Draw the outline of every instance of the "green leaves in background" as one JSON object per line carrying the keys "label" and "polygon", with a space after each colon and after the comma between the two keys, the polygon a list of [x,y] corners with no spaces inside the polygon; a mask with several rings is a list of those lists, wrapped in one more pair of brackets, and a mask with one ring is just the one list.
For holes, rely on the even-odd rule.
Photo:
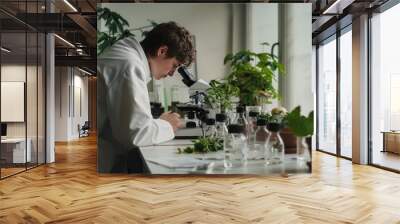
{"label": "green leaves in background", "polygon": [[105,20],[105,27],[107,28],[107,32],[97,32],[97,55],[99,55],[107,48],[112,45],[119,40],[131,36],[135,36],[127,29],[124,28],[130,26],[127,20],[117,13],[112,11],[107,8],[97,8],[97,16],[98,20]]}
{"label": "green leaves in background", "polygon": [[225,56],[223,64],[230,63],[231,67],[231,72],[228,76],[227,79],[230,84],[239,88],[239,97],[242,104],[249,105],[260,105],[264,103],[270,103],[271,98],[272,99],[280,98],[277,90],[273,84],[277,79],[276,74],[284,74],[284,66],[278,62],[277,58],[269,53],[255,53],[248,50],[243,50],[233,54],[229,54]]}
{"label": "green leaves in background", "polygon": [[288,127],[291,129],[296,136],[300,136],[304,137],[313,135],[314,129],[313,131],[314,123],[313,119],[314,115],[312,110],[309,114],[308,117],[301,115],[301,111],[300,106],[298,106],[294,109],[289,113],[288,113],[286,118]]}
{"label": "green leaves in background", "polygon": [[235,86],[234,86],[227,82],[222,82],[215,80],[211,80],[209,84],[210,84],[210,88],[207,90],[206,101],[212,107],[220,105],[222,111],[224,111],[227,109],[231,109],[232,105],[231,99],[230,101],[231,96],[237,96],[239,92],[239,89]]}
{"label": "green leaves in background", "polygon": [[117,34],[125,32],[124,31],[124,27],[129,25],[128,21],[122,17],[122,16],[115,12],[114,12],[107,8],[98,8],[97,11],[98,19],[106,21],[105,22],[105,26],[108,28],[109,34],[113,36]]}

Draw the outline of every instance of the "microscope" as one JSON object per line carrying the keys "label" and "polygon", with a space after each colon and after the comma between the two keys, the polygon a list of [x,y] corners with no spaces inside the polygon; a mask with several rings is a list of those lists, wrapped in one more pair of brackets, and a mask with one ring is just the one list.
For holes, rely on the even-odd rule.
{"label": "microscope", "polygon": [[[206,81],[200,79],[195,81],[192,74],[186,69],[188,68],[182,66],[176,71],[181,75],[183,83],[187,86],[189,90],[189,94],[190,102],[186,103],[176,103],[172,102],[173,105],[171,105],[172,111],[181,114],[185,119],[185,123],[184,128],[180,129],[175,133],[175,137],[179,139],[183,139],[187,138],[190,139],[198,137],[203,135],[204,125],[208,119],[209,109],[205,103],[207,90],[211,87]],[[151,102],[151,112],[154,118],[158,118],[164,111],[164,109],[160,103],[155,102]]]}
{"label": "microscope", "polygon": [[206,92],[211,87],[207,82],[201,79],[195,80],[186,67],[180,67],[177,72],[182,76],[182,81],[189,89],[189,96],[192,102],[188,103],[180,103],[175,105],[178,111],[186,114],[187,120],[184,128],[178,130],[175,134],[176,138],[191,138],[201,136],[203,135],[203,126],[208,118],[209,109],[205,103]]}

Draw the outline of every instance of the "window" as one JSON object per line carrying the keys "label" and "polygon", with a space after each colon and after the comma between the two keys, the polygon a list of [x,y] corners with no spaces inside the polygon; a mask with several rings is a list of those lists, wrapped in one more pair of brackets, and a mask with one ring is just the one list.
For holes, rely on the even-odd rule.
{"label": "window", "polygon": [[372,144],[372,162],[373,164],[397,170],[400,170],[400,157],[398,153],[400,153],[400,133],[396,132],[400,130],[400,65],[399,60],[400,44],[398,40],[400,39],[400,32],[393,27],[397,27],[400,20],[400,6],[399,4],[379,14],[374,15],[371,20],[371,36],[372,43],[371,65],[372,69],[371,74],[371,97],[370,102],[371,106],[370,117],[371,123],[370,128]]}
{"label": "window", "polygon": [[[1,118],[2,132],[2,138],[0,146],[0,178],[4,178],[37,166],[41,164],[45,163],[45,60],[46,56],[45,47],[45,34],[39,31],[29,27],[6,14],[0,12],[0,17],[11,22],[0,24],[0,82],[1,98],[7,100],[2,100],[0,107],[1,114],[6,115]],[[43,1],[27,2],[20,1],[17,6],[22,10],[21,13],[39,13],[44,2]],[[1,2],[0,6],[5,6],[13,2]],[[11,99],[18,99],[14,101]]]}
{"label": "window", "polygon": [[332,37],[332,40],[325,43],[319,46],[318,51],[318,99],[318,149],[324,151],[332,153],[336,153],[336,75],[336,41],[335,37]]}

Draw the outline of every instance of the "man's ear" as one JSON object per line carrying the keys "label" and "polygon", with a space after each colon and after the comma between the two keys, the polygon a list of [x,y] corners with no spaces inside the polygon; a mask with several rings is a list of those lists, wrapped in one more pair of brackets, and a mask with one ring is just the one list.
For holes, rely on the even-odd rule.
{"label": "man's ear", "polygon": [[161,46],[160,46],[157,52],[157,56],[162,56],[162,55],[166,56],[168,51],[168,47],[165,45]]}

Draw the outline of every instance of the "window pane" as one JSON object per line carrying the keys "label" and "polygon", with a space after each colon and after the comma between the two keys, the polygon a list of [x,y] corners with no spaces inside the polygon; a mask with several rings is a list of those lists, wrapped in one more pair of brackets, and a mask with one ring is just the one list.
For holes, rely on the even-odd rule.
{"label": "window pane", "polygon": [[341,155],[347,157],[352,158],[352,32],[350,31],[340,37],[340,65],[341,70],[340,75],[340,109],[341,131],[341,145],[340,149],[341,151]]}
{"label": "window pane", "polygon": [[399,102],[400,90],[400,66],[398,54],[400,51],[400,32],[393,27],[397,27],[400,20],[400,3],[392,8],[380,14],[375,15],[372,19],[372,74],[371,85],[372,97],[371,101],[372,109],[371,113],[372,129],[372,163],[398,170],[400,170],[400,157],[398,153],[400,153],[400,133],[396,132],[392,133],[391,131],[400,131],[400,106]]}
{"label": "window pane", "polygon": [[26,140],[25,98],[26,84],[26,32],[14,33],[9,32],[7,33],[1,33],[1,47],[8,50],[1,50],[1,114],[2,132],[0,165],[2,178],[25,170],[25,163],[31,159],[30,148],[31,142]]}
{"label": "window pane", "polygon": [[333,40],[319,47],[318,64],[319,64],[318,79],[318,115],[319,135],[318,144],[319,149],[327,152],[336,153],[336,40]]}

